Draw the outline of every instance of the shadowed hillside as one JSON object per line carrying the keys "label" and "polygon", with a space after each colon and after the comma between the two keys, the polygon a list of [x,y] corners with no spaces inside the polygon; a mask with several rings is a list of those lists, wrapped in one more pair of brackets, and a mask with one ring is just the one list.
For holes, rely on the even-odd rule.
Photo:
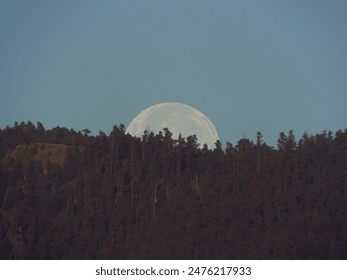
{"label": "shadowed hillside", "polygon": [[277,149],[267,146],[262,140],[262,134],[258,133],[255,143],[248,139],[240,139],[235,146],[228,142],[224,150],[219,142],[213,150],[198,146],[195,136],[173,140],[168,129],[157,135],[145,133],[142,139],[126,135],[122,125],[114,127],[109,136],[102,132],[95,136],[89,136],[89,131],[78,132],[58,127],[47,131],[40,122],[36,126],[29,122],[0,130],[0,258],[5,259],[347,259],[347,131],[325,132],[313,136],[306,134],[297,141],[292,132],[280,133]]}

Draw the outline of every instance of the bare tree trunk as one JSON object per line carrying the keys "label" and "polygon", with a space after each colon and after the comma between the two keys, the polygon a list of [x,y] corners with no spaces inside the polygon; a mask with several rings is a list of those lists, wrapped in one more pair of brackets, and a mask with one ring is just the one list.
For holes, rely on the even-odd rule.
{"label": "bare tree trunk", "polygon": [[237,155],[237,174],[240,174],[240,152],[238,152]]}
{"label": "bare tree trunk", "polygon": [[259,175],[261,172],[261,156],[260,152],[258,152],[257,157],[257,174]]}
{"label": "bare tree trunk", "polygon": [[169,189],[169,185],[167,182],[166,187],[166,193],[167,203],[167,207],[170,207],[170,198]]}
{"label": "bare tree trunk", "polygon": [[133,209],[134,205],[134,180],[132,176],[130,185],[131,193],[131,206]]}
{"label": "bare tree trunk", "polygon": [[158,201],[157,198],[158,183],[157,182],[154,186],[154,195],[152,205],[152,215],[154,221],[156,217],[156,205]]}

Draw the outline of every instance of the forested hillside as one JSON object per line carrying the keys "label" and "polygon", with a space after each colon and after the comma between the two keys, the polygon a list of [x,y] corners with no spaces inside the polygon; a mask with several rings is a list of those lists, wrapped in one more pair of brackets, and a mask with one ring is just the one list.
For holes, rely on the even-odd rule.
{"label": "forested hillside", "polygon": [[194,136],[172,140],[170,131],[166,130],[157,135],[145,133],[142,139],[126,135],[123,126],[115,126],[109,136],[102,132],[95,136],[89,136],[89,130],[78,132],[64,128],[45,129],[41,123],[34,125],[29,122],[0,129],[0,259],[347,259],[347,130],[335,132],[323,132],[313,136],[306,134],[296,140],[292,132],[280,133],[278,147],[272,148],[263,143],[261,132],[257,134],[256,141],[241,139],[234,145],[228,143],[224,149],[219,142],[213,150],[199,146]]}

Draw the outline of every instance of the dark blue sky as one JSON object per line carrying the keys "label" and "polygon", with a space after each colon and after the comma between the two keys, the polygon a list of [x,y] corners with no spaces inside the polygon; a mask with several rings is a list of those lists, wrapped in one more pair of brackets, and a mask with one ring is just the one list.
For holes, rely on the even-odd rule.
{"label": "dark blue sky", "polygon": [[347,1],[294,0],[282,1],[272,0],[176,1],[106,1],[31,1],[1,0],[0,8],[0,126],[13,125],[14,121],[41,121],[48,129],[57,125],[80,130],[89,127],[95,134],[100,130],[108,133],[114,124],[124,123],[126,127],[139,112],[156,103],[172,101],[189,104],[206,114],[215,125],[223,143],[228,140],[234,143],[244,136],[255,140],[256,131],[261,131],[267,144],[275,145],[280,132],[292,129],[299,139],[305,130],[309,133],[317,133],[325,129],[334,131],[346,128],[347,113]]}

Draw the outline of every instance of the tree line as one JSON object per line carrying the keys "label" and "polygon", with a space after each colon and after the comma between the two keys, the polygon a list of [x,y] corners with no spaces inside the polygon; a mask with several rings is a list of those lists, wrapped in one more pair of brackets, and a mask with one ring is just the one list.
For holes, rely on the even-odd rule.
{"label": "tree line", "polygon": [[213,150],[200,145],[195,135],[174,140],[168,128],[157,134],[145,131],[142,138],[137,138],[125,133],[124,125],[115,125],[109,135],[101,131],[95,136],[91,136],[88,128],[81,132],[59,127],[47,130],[41,123],[22,122],[0,130],[0,259],[347,259],[347,130],[334,133],[326,131],[315,135],[304,134],[298,141],[292,131],[280,133],[277,148],[270,147],[264,143],[262,135],[259,131],[255,141],[245,138],[241,139],[234,145],[227,142],[225,149],[218,140]]}

